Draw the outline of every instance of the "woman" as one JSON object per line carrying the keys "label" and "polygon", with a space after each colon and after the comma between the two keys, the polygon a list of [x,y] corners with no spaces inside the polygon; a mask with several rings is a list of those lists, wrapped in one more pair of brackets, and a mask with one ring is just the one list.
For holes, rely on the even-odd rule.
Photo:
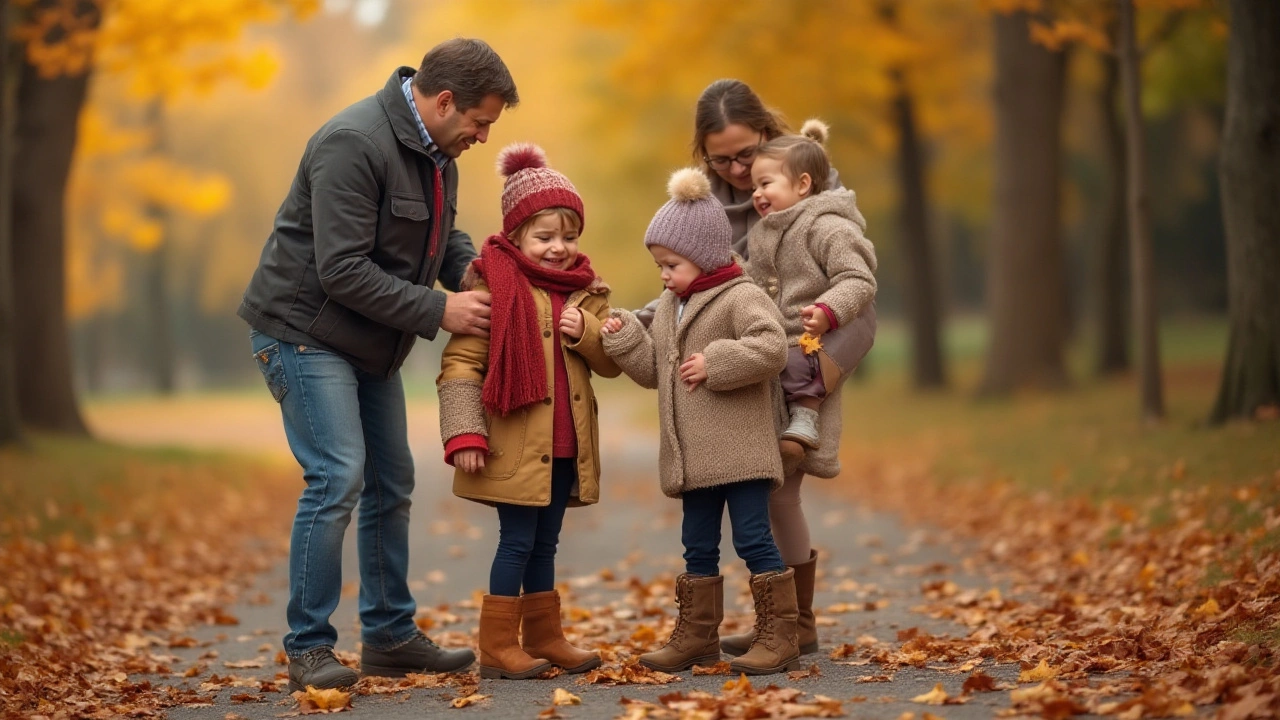
{"label": "woman", "polygon": [[[713,196],[722,204],[733,229],[733,251],[748,261],[747,234],[760,218],[752,203],[751,166],[760,145],[791,131],[781,115],[768,107],[748,85],[738,80],[721,78],[706,88],[697,102],[692,150],[696,160],[703,163],[711,184]],[[818,651],[815,619],[812,607],[816,567],[816,553],[811,549],[809,528],[801,505],[800,488],[810,458],[806,457],[799,468],[786,476],[783,486],[770,495],[770,525],[784,563],[794,569],[799,613],[799,644],[802,655]],[[748,650],[754,637],[753,632],[720,638],[722,651],[734,656],[742,655]],[[655,300],[636,314],[647,325],[656,306]],[[832,167],[827,187],[841,187],[836,170]]]}

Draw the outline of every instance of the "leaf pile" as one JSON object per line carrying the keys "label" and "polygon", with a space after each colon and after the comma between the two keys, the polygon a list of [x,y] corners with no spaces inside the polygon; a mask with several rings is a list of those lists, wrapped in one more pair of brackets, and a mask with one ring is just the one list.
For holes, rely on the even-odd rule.
{"label": "leaf pile", "polygon": [[657,703],[622,698],[623,712],[615,717],[625,720],[639,720],[643,718],[658,720],[677,720],[688,718],[789,718],[807,717],[830,718],[845,716],[840,701],[819,695],[808,701],[804,700],[805,692],[794,688],[781,688],[771,685],[758,691],[744,676],[725,682],[720,694],[716,695],[702,691],[678,692],[660,696]]}
{"label": "leaf pile", "polygon": [[264,528],[281,529],[291,508],[292,476],[264,474],[253,483],[252,492],[235,487],[211,469],[180,477],[171,469],[141,466],[135,472],[163,474],[172,491],[146,497],[122,497],[95,521],[92,536],[84,540],[69,532],[44,539],[36,522],[10,524],[11,535],[0,544],[0,633],[0,695],[6,715],[83,718],[159,715],[162,708],[210,700],[204,688],[172,687],[132,678],[143,673],[195,677],[208,669],[203,662],[183,669],[168,649],[195,645],[184,629],[197,624],[232,625],[238,621],[225,610],[242,593],[255,574],[269,567],[279,556],[279,546],[257,543]]}
{"label": "leaf pile", "polygon": [[1221,521],[1221,503],[1210,488],[1169,490],[1132,506],[1114,501],[1096,502],[1020,492],[1007,483],[933,483],[927,461],[905,462],[863,457],[859,469],[846,473],[838,491],[914,520],[962,533],[979,548],[971,562],[1013,589],[1007,598],[998,590],[963,590],[948,581],[929,581],[920,586],[927,614],[956,621],[969,629],[966,637],[955,640],[910,636],[896,649],[849,647],[846,655],[861,653],[890,668],[974,657],[1021,664],[1020,682],[1039,684],[1011,692],[1011,706],[1017,714],[1060,717],[1087,712],[1133,718],[1180,716],[1214,704],[1221,719],[1280,716],[1280,555],[1277,551],[1280,511],[1259,501],[1280,486],[1280,472],[1236,489],[1234,497],[1257,522],[1244,528]]}

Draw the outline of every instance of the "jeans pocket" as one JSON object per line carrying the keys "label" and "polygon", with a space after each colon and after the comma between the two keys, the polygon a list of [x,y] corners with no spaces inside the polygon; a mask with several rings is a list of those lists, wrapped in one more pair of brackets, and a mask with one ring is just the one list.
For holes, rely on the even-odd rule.
{"label": "jeans pocket", "polygon": [[255,360],[274,399],[278,403],[282,401],[288,390],[285,372],[280,354],[280,348],[279,343],[274,343],[263,348],[255,353]]}

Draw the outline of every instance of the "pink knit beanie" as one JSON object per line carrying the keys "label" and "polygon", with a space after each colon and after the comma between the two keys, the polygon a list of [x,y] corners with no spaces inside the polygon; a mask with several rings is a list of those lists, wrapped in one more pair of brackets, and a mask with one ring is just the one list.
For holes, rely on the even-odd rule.
{"label": "pink knit beanie", "polygon": [[710,183],[705,174],[696,169],[686,168],[674,172],[668,183],[668,193],[672,198],[657,211],[648,228],[644,240],[645,246],[659,245],[687,258],[705,272],[710,272],[732,263],[731,246],[733,232],[723,205],[711,195]]}
{"label": "pink knit beanie", "polygon": [[501,197],[504,235],[508,236],[530,217],[543,210],[555,207],[562,207],[574,210],[581,221],[585,222],[582,199],[566,176],[548,167],[543,149],[531,143],[514,143],[504,148],[497,157],[498,173],[506,179]]}

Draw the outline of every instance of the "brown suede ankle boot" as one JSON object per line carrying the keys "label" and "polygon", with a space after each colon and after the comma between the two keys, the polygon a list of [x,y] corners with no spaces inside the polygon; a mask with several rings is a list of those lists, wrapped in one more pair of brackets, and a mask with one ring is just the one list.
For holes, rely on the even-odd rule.
{"label": "brown suede ankle boot", "polygon": [[479,626],[480,674],[483,678],[528,679],[551,669],[551,663],[544,658],[531,657],[521,647],[518,638],[521,621],[521,598],[504,596],[484,595]]}
{"label": "brown suede ankle boot", "polygon": [[[820,650],[816,630],[816,619],[813,609],[813,603],[816,578],[816,550],[811,550],[809,560],[801,564],[787,565],[794,570],[798,612],[798,632],[801,655],[814,653]],[[721,638],[721,651],[735,657],[747,652],[754,638],[754,630]]]}
{"label": "brown suede ankle boot", "polygon": [[527,654],[534,657],[544,657],[570,674],[582,673],[599,666],[601,662],[600,654],[576,648],[565,639],[562,627],[560,597],[557,590],[523,595],[522,647]]}
{"label": "brown suede ankle boot", "polygon": [[710,666],[720,660],[718,628],[723,616],[723,576],[706,577],[682,574],[676,578],[676,601],[679,607],[676,625],[669,640],[662,649],[639,656],[639,662],[646,667],[664,672],[676,672],[685,670],[696,664]]}
{"label": "brown suede ankle boot", "polygon": [[752,576],[750,581],[755,607],[756,616],[754,641],[747,652],[731,662],[730,667],[733,672],[751,675],[771,674],[799,668],[798,615],[793,569],[789,568],[783,573],[770,572]]}

